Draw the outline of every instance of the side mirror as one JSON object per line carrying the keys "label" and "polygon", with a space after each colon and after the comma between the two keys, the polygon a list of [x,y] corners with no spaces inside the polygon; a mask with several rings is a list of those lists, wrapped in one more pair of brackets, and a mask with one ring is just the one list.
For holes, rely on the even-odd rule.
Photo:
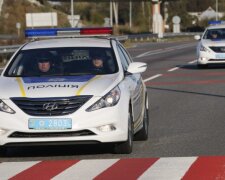
{"label": "side mirror", "polygon": [[195,35],[194,38],[196,40],[200,40],[201,38],[201,36],[199,35]]}
{"label": "side mirror", "polygon": [[134,62],[130,64],[127,70],[127,72],[132,73],[130,74],[139,73],[145,72],[147,68],[147,64],[142,62]]}

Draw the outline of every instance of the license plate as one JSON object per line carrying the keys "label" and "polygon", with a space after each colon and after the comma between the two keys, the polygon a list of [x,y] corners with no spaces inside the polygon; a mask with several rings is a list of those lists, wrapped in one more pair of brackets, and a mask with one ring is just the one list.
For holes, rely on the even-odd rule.
{"label": "license plate", "polygon": [[216,59],[225,59],[225,54],[216,54]]}
{"label": "license plate", "polygon": [[57,118],[39,118],[41,119],[35,118],[30,118],[28,122],[28,125],[29,129],[42,130],[54,130],[71,129],[72,127],[72,119],[66,118],[61,119]]}

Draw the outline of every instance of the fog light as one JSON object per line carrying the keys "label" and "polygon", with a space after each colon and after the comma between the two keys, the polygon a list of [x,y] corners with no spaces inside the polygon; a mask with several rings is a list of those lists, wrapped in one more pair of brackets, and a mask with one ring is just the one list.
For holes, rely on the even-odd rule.
{"label": "fog light", "polygon": [[208,59],[204,57],[201,57],[200,60],[202,61],[206,61]]}
{"label": "fog light", "polygon": [[0,135],[4,135],[7,131],[8,130],[2,129],[0,127]]}
{"label": "fog light", "polygon": [[116,130],[115,126],[113,125],[105,125],[97,127],[98,130],[102,132],[108,132]]}

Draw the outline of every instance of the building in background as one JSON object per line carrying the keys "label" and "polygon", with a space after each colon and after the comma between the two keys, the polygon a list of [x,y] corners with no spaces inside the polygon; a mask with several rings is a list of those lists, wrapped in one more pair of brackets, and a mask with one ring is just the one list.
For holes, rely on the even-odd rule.
{"label": "building in background", "polygon": [[[201,21],[207,19],[216,19],[216,11],[211,7],[208,8],[208,9],[202,12],[189,12],[189,16],[190,15],[197,17],[198,20]],[[225,15],[224,14],[223,12],[218,12],[218,17],[221,18]]]}

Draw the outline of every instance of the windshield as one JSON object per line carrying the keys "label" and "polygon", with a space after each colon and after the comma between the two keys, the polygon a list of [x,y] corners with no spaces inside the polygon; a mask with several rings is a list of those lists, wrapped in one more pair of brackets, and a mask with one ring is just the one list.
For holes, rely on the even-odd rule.
{"label": "windshield", "polygon": [[217,39],[225,39],[225,28],[222,28],[218,29],[211,29],[207,30],[203,38],[204,39],[208,39],[212,40]]}
{"label": "windshield", "polygon": [[117,62],[116,62],[114,54],[111,48],[82,47],[65,47],[61,48],[55,48],[39,49],[25,50],[21,50],[11,62],[6,71],[4,75],[6,76],[17,77],[45,76],[70,76],[74,75],[95,74],[95,75],[102,74],[109,74],[116,73],[118,70]]}

